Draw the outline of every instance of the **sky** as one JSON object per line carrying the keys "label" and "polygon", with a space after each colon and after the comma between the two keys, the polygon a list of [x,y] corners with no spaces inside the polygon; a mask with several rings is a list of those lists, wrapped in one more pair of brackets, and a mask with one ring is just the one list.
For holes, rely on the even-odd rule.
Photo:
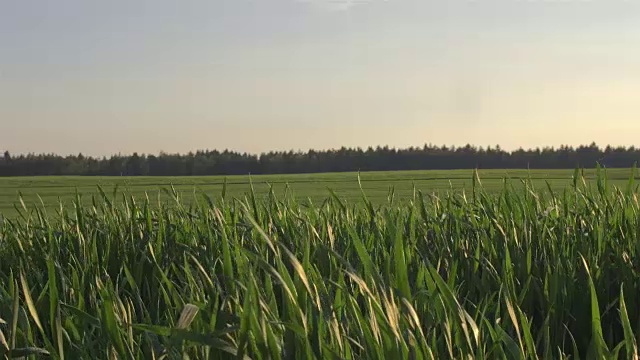
{"label": "sky", "polygon": [[226,149],[255,153],[272,150],[298,150],[387,145],[399,148],[429,144],[499,146],[506,148],[589,144],[639,145],[640,123],[640,0],[122,0],[98,1],[76,0],[0,0],[0,149],[18,153],[36,152],[98,155],[194,151],[200,149]]}

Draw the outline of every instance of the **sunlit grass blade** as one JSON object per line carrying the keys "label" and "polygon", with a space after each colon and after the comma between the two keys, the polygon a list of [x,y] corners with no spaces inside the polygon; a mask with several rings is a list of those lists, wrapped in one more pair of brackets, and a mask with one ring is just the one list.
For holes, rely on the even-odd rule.
{"label": "sunlit grass blade", "polygon": [[638,350],[636,341],[629,318],[624,296],[623,286],[621,284],[620,291],[620,316],[623,327],[625,343],[625,347],[627,355],[627,359],[638,360]]}

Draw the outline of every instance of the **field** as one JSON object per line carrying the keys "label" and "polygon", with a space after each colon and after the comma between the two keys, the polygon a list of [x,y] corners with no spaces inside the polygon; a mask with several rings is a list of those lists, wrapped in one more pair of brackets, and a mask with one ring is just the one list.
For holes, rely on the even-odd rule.
{"label": "field", "polygon": [[[41,205],[41,199],[48,210],[55,211],[60,203],[68,205],[75,200],[76,191],[82,195],[84,204],[91,205],[91,196],[99,195],[98,185],[110,196],[116,188],[120,194],[126,194],[140,200],[146,197],[145,192],[155,204],[159,197],[163,202],[171,198],[163,191],[172,187],[182,195],[184,203],[188,204],[206,194],[215,198],[222,194],[225,177],[207,177],[30,177],[0,178],[0,215],[15,216],[15,205],[21,206],[19,199],[20,192],[27,206]],[[250,181],[252,181],[257,196],[267,195],[271,185],[278,196],[285,195],[285,187],[300,201],[311,199],[313,203],[318,203],[330,196],[329,188],[348,203],[360,202],[361,192],[357,173],[331,173],[325,174],[275,175],[250,176],[231,176],[226,178],[228,196],[242,198],[251,190]],[[473,170],[456,170],[452,171],[424,171],[372,172],[360,173],[362,188],[373,203],[377,205],[387,203],[390,188],[394,188],[396,200],[401,202],[413,198],[414,188],[427,194],[469,190],[472,184]],[[547,189],[547,182],[554,191],[561,191],[570,185],[574,170],[480,170],[479,175],[485,190],[493,195],[503,190],[505,179],[516,188],[522,188],[521,180],[529,178],[536,189]],[[609,169],[607,176],[613,185],[625,186],[632,173],[630,169]],[[584,170],[584,176],[590,183],[596,177],[595,170]]]}
{"label": "field", "polygon": [[[640,210],[633,170],[625,169],[605,173],[564,171],[480,171],[478,179],[470,172],[361,173],[362,193],[355,174],[332,174],[253,177],[253,193],[246,177],[229,177],[224,193],[222,178],[15,178],[0,180],[4,220],[0,225],[0,357],[41,356],[72,359],[232,359],[444,359],[636,359],[640,329]],[[13,209],[20,190],[28,210]],[[115,185],[134,198],[111,196]],[[160,201],[145,201],[144,193],[163,194]],[[45,207],[31,207],[38,194],[42,197]],[[177,191],[159,191],[171,183]],[[389,187],[395,187],[394,201],[390,201]],[[75,188],[85,196],[76,199]],[[104,195],[95,189],[100,182]],[[275,186],[269,194],[267,182]]]}

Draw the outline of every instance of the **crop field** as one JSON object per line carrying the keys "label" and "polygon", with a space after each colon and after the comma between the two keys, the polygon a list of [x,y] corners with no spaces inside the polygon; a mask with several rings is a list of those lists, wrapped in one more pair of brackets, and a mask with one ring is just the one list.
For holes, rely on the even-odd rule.
{"label": "crop field", "polygon": [[[422,171],[366,172],[360,174],[361,182],[360,187],[357,173],[340,173],[285,175],[234,176],[226,177],[211,176],[207,177],[26,177],[0,178],[0,215],[15,216],[15,206],[22,206],[19,201],[21,193],[24,202],[29,208],[39,206],[51,211],[57,210],[60,204],[69,205],[76,200],[76,191],[83,196],[81,200],[84,205],[92,205],[91,197],[99,195],[98,185],[110,196],[117,190],[116,202],[123,194],[142,201],[148,196],[153,206],[159,201],[166,202],[172,198],[165,193],[172,186],[181,196],[185,205],[201,199],[203,194],[216,198],[222,194],[226,180],[226,196],[244,198],[251,190],[251,181],[257,196],[264,197],[272,187],[277,196],[293,195],[298,201],[320,203],[331,195],[329,189],[333,191],[342,199],[350,203],[358,203],[361,199],[361,186],[374,205],[388,204],[390,188],[394,188],[394,201],[403,202],[414,197],[414,188],[426,194],[469,191],[472,184],[473,170],[456,170],[452,171]],[[547,189],[549,185],[555,191],[563,191],[571,182],[574,170],[480,170],[479,175],[483,187],[488,193],[495,194],[503,190],[506,182],[517,189],[523,189],[522,180],[529,179],[536,189]],[[632,169],[612,169],[607,171],[607,177],[612,185],[625,186],[632,173]],[[595,170],[584,170],[584,175],[588,183],[592,183],[596,175]]]}
{"label": "crop field", "polygon": [[[479,171],[440,171],[373,173],[354,173],[252,177],[253,192],[246,177],[220,178],[0,178],[1,211],[6,216],[0,223],[0,359],[21,357],[65,359],[507,359],[636,359],[640,332],[640,218],[635,169],[601,171]],[[24,209],[18,200],[18,192],[23,194]],[[174,190],[161,191],[172,183]]]}

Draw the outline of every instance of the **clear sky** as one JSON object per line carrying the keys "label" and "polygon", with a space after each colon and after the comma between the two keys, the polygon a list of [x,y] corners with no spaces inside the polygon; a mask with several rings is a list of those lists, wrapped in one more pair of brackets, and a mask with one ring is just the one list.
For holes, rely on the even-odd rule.
{"label": "clear sky", "polygon": [[500,145],[507,148],[589,143],[625,145],[640,144],[640,1],[627,0],[133,0],[89,1],[85,0],[0,0],[0,148],[16,153],[45,152],[90,154],[180,152],[201,149],[229,149],[252,152],[350,146],[449,144]]}

